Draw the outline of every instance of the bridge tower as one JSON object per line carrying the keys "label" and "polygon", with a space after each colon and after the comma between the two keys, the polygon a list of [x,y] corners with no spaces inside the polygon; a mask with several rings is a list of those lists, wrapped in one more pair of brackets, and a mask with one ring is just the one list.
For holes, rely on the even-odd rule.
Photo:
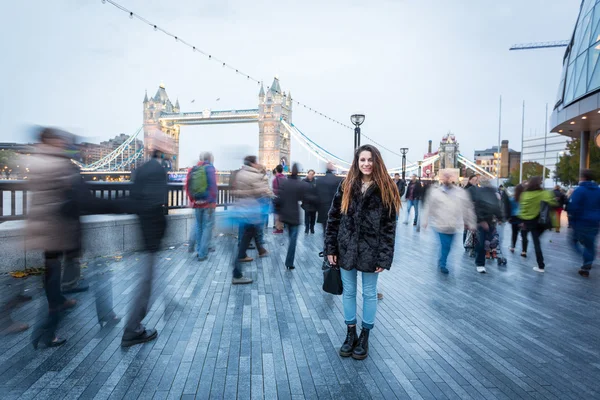
{"label": "bridge tower", "polygon": [[291,142],[290,133],[281,125],[281,120],[285,120],[288,124],[292,124],[292,102],[291,93],[282,92],[278,79],[276,76],[273,82],[266,92],[261,84],[259,95],[259,116],[258,120],[259,128],[259,163],[264,164],[267,170],[272,170],[279,164],[286,166],[290,165]]}
{"label": "bridge tower", "polygon": [[445,135],[444,135],[440,143],[439,152],[440,157],[439,160],[439,169],[445,169],[449,168],[454,169],[458,168],[459,143],[457,142],[454,133],[449,132]]}
{"label": "bridge tower", "polygon": [[175,151],[172,162],[173,164],[173,170],[178,170],[179,165],[179,161],[176,155],[179,155],[179,143],[180,125],[173,122],[159,120],[161,113],[180,113],[179,101],[177,100],[175,105],[172,104],[165,90],[165,85],[161,83],[154,97],[148,98],[147,92],[144,98],[143,105],[144,109],[143,114],[144,146],[144,160],[148,160],[150,156],[149,148],[151,147],[153,137],[156,133],[161,131],[172,137],[175,141]]}

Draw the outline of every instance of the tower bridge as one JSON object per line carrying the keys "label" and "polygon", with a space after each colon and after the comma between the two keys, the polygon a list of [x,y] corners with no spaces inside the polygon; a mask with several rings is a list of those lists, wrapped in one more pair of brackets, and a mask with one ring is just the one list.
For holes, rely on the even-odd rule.
{"label": "tower bridge", "polygon": [[143,125],[145,156],[146,160],[150,155],[148,149],[152,148],[152,140],[158,132],[163,132],[175,140],[175,151],[173,159],[174,169],[179,169],[179,139],[181,132],[181,126],[188,125],[228,124],[247,123],[258,123],[259,143],[259,162],[269,170],[282,163],[289,164],[291,149],[291,143],[289,131],[283,126],[283,122],[292,123],[292,98],[290,93],[282,92],[278,78],[275,77],[271,86],[265,90],[262,84],[258,96],[258,108],[254,109],[221,110],[215,111],[208,109],[197,112],[182,112],[178,101],[173,105],[167,94],[164,84],[160,85],[154,97],[149,98],[146,92],[143,103]]}

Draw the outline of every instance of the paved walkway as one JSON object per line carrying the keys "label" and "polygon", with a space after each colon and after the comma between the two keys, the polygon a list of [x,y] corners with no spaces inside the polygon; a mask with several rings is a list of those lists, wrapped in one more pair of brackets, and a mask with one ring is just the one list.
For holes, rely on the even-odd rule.
{"label": "paved walkway", "polygon": [[[399,225],[394,267],[380,277],[380,289],[385,297],[380,303],[376,325],[371,337],[369,359],[362,361],[340,358],[337,351],[345,336],[340,297],[322,293],[319,253],[321,234],[299,237],[296,268],[292,273],[283,267],[287,236],[267,234],[271,256],[246,265],[246,272],[256,280],[251,286],[230,286],[232,237],[216,238],[217,251],[201,264],[183,246],[161,252],[157,274],[156,297],[146,324],[159,330],[157,341],[123,350],[120,346],[123,322],[112,328],[97,325],[93,292],[75,295],[81,303],[63,320],[60,331],[69,341],[61,348],[34,351],[29,342],[29,333],[4,337],[0,342],[0,399],[51,399],[76,398],[91,399],[212,398],[301,399],[403,398],[424,399],[517,399],[542,398],[553,399],[600,398],[600,270],[594,270],[589,280],[577,275],[578,261],[567,248],[564,234],[549,232],[542,238],[547,260],[547,271],[544,275],[533,272],[534,256],[524,260],[517,254],[509,254],[506,268],[490,264],[486,275],[476,274],[474,264],[456,242],[447,277],[436,270],[437,241],[431,230],[416,233],[411,226]],[[120,259],[108,258],[91,261],[84,273],[92,287],[104,289],[112,285],[116,313],[125,315],[133,288],[136,268],[145,258],[143,254],[131,254]],[[25,282],[35,300],[15,312],[21,320],[32,323],[45,302],[36,277]]]}

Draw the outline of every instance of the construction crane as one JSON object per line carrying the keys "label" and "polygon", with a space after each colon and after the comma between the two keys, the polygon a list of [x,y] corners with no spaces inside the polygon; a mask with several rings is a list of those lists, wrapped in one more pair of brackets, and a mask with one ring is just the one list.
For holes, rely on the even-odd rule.
{"label": "construction crane", "polygon": [[527,50],[547,48],[567,47],[571,40],[564,40],[562,41],[544,42],[530,43],[520,44],[516,44],[510,47],[509,50]]}

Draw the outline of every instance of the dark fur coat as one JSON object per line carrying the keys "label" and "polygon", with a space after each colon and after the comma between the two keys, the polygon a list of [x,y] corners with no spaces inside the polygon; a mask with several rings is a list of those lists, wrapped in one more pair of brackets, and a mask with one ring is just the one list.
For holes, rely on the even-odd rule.
{"label": "dark fur coat", "polygon": [[334,198],[328,216],[325,239],[326,255],[338,255],[337,264],[342,268],[348,270],[354,269],[364,272],[374,272],[379,267],[390,270],[394,253],[396,225],[396,210],[390,210],[384,207],[379,189],[373,183],[363,196],[359,187],[353,188],[353,194],[347,214],[342,214],[341,207],[343,193],[341,184]]}

